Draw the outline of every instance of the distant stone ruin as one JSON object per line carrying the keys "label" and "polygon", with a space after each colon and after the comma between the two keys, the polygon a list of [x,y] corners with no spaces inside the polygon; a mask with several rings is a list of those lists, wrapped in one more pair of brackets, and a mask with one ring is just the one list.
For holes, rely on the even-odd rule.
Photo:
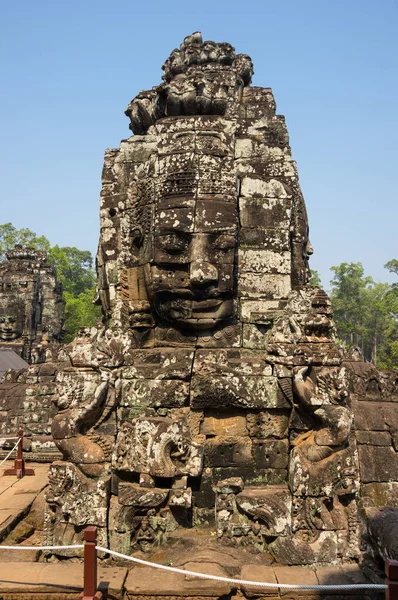
{"label": "distant stone ruin", "polygon": [[6,253],[6,260],[0,264],[0,360],[1,364],[0,393],[0,433],[3,437],[0,445],[7,447],[7,437],[16,435],[18,428],[22,427],[29,438],[24,447],[32,452],[28,455],[40,460],[45,456],[50,459],[58,454],[51,437],[51,424],[55,409],[52,399],[56,389],[55,379],[58,367],[58,354],[62,348],[64,317],[64,302],[61,283],[57,281],[55,269],[47,261],[47,253],[18,245]]}
{"label": "distant stone ruin", "polygon": [[[98,525],[100,545],[124,552],[149,551],[181,526],[214,530],[221,542],[269,553],[280,564],[332,563],[359,559],[361,528],[358,509],[360,478],[357,444],[377,444],[365,425],[359,439],[354,431],[350,389],[358,406],[373,391],[385,403],[396,397],[397,384],[391,377],[382,389],[381,374],[370,376],[359,356],[348,357],[336,343],[330,301],[324,291],[310,285],[308,219],[284,119],[277,115],[272,89],[251,86],[253,62],[226,43],[203,42],[200,32],[192,34],[171,54],[164,66],[163,84],[139,94],[126,109],[133,136],[105,154],[101,200],[101,231],[97,258],[98,298],[103,310],[103,328],[83,330],[65,350],[65,359],[57,375],[58,395],[53,396],[58,409],[52,425],[52,436],[65,459],[50,466],[50,488],[47,496],[46,543],[78,543],[85,525]],[[369,506],[379,506],[376,491],[367,485],[380,479],[370,473],[366,487]],[[386,427],[386,452],[396,461],[389,431]]]}
{"label": "distant stone ruin", "polygon": [[46,346],[52,342],[62,340],[64,319],[64,303],[61,284],[57,280],[55,270],[47,261],[47,256],[46,252],[15,245],[14,249],[6,253],[7,260],[0,264],[0,348],[12,349],[29,363],[45,362]]}

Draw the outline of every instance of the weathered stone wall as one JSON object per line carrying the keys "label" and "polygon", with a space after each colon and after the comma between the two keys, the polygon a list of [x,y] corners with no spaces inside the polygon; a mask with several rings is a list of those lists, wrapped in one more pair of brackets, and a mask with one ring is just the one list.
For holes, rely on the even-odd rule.
{"label": "weathered stone wall", "polygon": [[350,402],[354,417],[355,436],[357,441],[361,484],[360,488],[359,501],[362,529],[362,550],[364,554],[363,565],[368,575],[372,577],[376,569],[382,566],[380,558],[398,558],[397,534],[398,512],[398,448],[397,443],[398,421],[398,371],[385,372],[379,371],[372,365],[363,361],[360,351],[355,348],[350,351],[344,363],[349,375],[350,387]]}
{"label": "weathered stone wall", "polygon": [[55,269],[47,263],[47,257],[45,252],[17,245],[6,254],[7,260],[0,264],[0,348],[13,350],[28,362],[33,364],[29,369],[19,372],[8,371],[0,380],[0,433],[4,436],[15,436],[19,427],[23,428],[26,435],[31,436],[32,444],[25,445],[32,451],[51,449],[54,455],[55,448],[51,435],[51,424],[55,409],[52,399],[55,392],[55,383],[57,354],[60,348],[58,342],[62,339],[64,319],[64,303],[61,284],[57,281]]}
{"label": "weathered stone wall", "polygon": [[101,200],[101,231],[97,258],[99,299],[104,315],[104,328],[83,331],[64,351],[68,358],[57,376],[56,413],[52,427],[53,437],[65,460],[51,465],[46,528],[47,543],[78,541],[84,525],[97,524],[101,543],[128,553],[133,549],[148,551],[179,527],[211,527],[223,542],[271,554],[276,561],[286,564],[332,563],[360,557],[359,473],[358,442],[349,395],[349,368],[337,343],[330,302],[325,292],[308,285],[310,247],[307,215],[283,117],[278,116],[271,89],[251,87],[252,62],[247,55],[236,55],[231,45],[203,42],[200,33],[190,35],[164,64],[164,83],[136,96],[126,111],[135,135],[105,154]]}
{"label": "weathered stone wall", "polygon": [[61,284],[57,281],[55,269],[47,263],[47,256],[45,252],[16,245],[14,249],[6,253],[7,260],[0,264],[0,347],[12,349],[29,363],[35,363],[44,362],[48,343],[62,340],[64,317],[64,303]]}
{"label": "weathered stone wall", "polygon": [[19,428],[23,429],[26,437],[24,450],[28,452],[27,458],[37,460],[41,458],[48,460],[54,459],[59,454],[53,440],[51,431],[52,421],[56,411],[53,401],[56,390],[56,376],[60,364],[48,362],[37,365],[31,365],[28,369],[20,371],[8,371],[0,380],[0,436],[2,440],[2,447],[6,450],[10,444],[7,442],[7,438],[16,436]]}

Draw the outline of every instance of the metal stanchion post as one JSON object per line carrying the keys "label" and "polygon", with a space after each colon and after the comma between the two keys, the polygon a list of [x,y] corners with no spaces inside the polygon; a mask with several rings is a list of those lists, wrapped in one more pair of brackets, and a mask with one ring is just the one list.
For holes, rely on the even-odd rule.
{"label": "metal stanchion post", "polygon": [[97,542],[97,528],[94,526],[87,526],[84,533],[84,590],[78,600],[102,600],[102,593],[97,590],[97,552],[96,548]]}
{"label": "metal stanchion post", "polygon": [[35,475],[35,471],[33,469],[25,467],[25,462],[23,458],[23,429],[20,428],[18,432],[19,442],[17,448],[17,457],[14,462],[14,468],[7,469],[4,471],[4,475],[15,475],[19,478],[23,478],[24,476],[28,476]]}
{"label": "metal stanchion post", "polygon": [[398,561],[386,559],[385,564],[385,573],[387,577],[385,581],[388,587],[386,590],[385,595],[385,600],[398,600]]}

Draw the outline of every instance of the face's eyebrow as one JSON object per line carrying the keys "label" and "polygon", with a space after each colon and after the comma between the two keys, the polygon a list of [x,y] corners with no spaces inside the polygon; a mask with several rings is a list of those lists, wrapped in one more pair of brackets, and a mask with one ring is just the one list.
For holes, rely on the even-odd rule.
{"label": "face's eyebrow", "polygon": [[193,198],[189,198],[182,196],[174,196],[176,197],[162,198],[156,203],[156,212],[163,210],[169,210],[175,208],[184,208],[194,210],[195,208],[196,200]]}
{"label": "face's eyebrow", "polygon": [[174,228],[172,228],[168,226],[163,226],[165,227],[159,227],[156,233],[155,234],[155,238],[161,236],[169,235],[173,235],[174,234],[179,236],[180,237],[190,238],[192,237],[192,233],[187,231],[183,228],[178,228],[178,226]]}

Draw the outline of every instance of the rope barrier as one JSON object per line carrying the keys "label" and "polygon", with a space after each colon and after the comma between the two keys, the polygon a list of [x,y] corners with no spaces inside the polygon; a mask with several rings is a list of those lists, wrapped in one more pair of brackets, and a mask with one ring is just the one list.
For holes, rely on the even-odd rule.
{"label": "rope barrier", "polygon": [[19,444],[21,440],[21,438],[18,438],[18,440],[14,446],[0,464],[0,466],[4,464],[8,459],[12,453],[17,447]]}
{"label": "rope barrier", "polygon": [[247,580],[242,580],[196,572],[164,565],[154,563],[116,552],[100,546],[96,546],[96,550],[106,553],[143,565],[168,571],[201,578],[206,579],[231,583],[239,585],[260,587],[290,589],[321,590],[330,590],[334,589],[339,590],[374,589],[384,590],[389,587],[384,584],[358,584],[324,585],[303,585],[287,584],[264,582],[258,582]]}
{"label": "rope barrier", "polygon": [[[180,574],[192,576],[209,580],[219,581],[238,585],[269,588],[288,589],[317,590],[321,590],[325,591],[332,590],[356,590],[360,589],[385,590],[389,587],[384,584],[369,584],[365,583],[355,584],[304,585],[288,584],[268,582],[262,582],[247,580],[243,580],[213,575],[201,573],[151,562],[127,555],[99,546],[95,546],[96,550],[127,560],[146,566]],[[81,549],[85,548],[83,544],[76,545],[54,546],[6,546],[0,545],[0,550],[58,550]]]}
{"label": "rope barrier", "polygon": [[8,546],[0,544],[0,550],[4,549],[7,550],[57,550],[64,549],[62,550],[69,549],[84,549],[84,544],[76,545],[53,546]]}

